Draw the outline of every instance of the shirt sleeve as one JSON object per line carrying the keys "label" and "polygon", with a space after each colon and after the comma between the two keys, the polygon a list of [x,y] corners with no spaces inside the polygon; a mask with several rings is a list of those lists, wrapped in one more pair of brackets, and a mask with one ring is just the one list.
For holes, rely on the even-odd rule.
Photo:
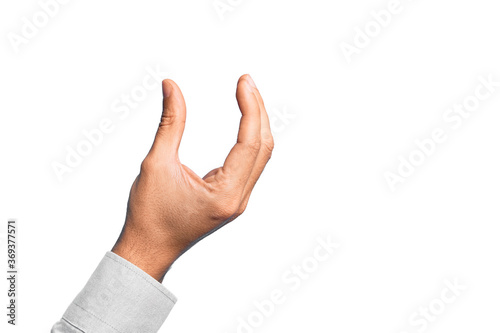
{"label": "shirt sleeve", "polygon": [[64,314],[61,320],[53,326],[51,333],[139,333],[148,333],[157,332],[167,317],[176,302],[176,297],[161,284],[139,268],[112,252],[107,252],[95,271],[83,289],[73,301]]}

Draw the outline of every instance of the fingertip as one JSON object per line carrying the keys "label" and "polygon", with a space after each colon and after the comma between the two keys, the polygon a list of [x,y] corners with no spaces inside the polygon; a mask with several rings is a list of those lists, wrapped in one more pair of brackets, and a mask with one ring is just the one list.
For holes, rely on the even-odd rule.
{"label": "fingertip", "polygon": [[238,81],[238,87],[239,89],[242,85],[246,85],[249,89],[250,87],[250,91],[253,91],[253,89],[257,89],[256,85],[250,74],[245,74],[241,76]]}
{"label": "fingertip", "polygon": [[247,82],[252,88],[257,88],[255,83],[253,79],[250,74],[246,74],[242,76],[244,77],[244,78]]}
{"label": "fingertip", "polygon": [[167,79],[166,79],[162,81],[162,84],[163,96],[166,98],[170,97],[172,92],[173,87],[171,83],[170,84],[171,80]]}
{"label": "fingertip", "polygon": [[185,110],[185,103],[184,98],[182,92],[178,86],[173,80],[169,79],[162,80],[162,87],[164,98],[164,108],[168,107],[169,105],[175,107],[179,107]]}

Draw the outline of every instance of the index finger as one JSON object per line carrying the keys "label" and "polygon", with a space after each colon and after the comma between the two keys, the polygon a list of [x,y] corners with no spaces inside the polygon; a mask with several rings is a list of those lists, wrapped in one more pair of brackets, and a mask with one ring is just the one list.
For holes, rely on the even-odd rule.
{"label": "index finger", "polygon": [[239,79],[237,90],[237,99],[242,115],[240,122],[238,137],[237,142],[233,147],[226,159],[222,168],[223,172],[228,175],[233,181],[243,189],[250,175],[257,158],[261,143],[261,119],[259,103],[253,91],[255,88],[255,84],[249,75],[244,75]]}

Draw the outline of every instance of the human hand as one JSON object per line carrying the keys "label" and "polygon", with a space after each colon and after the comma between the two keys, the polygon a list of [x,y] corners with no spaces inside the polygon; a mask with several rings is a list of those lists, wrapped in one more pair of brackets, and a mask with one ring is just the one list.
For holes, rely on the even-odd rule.
{"label": "human hand", "polygon": [[236,97],[242,114],[237,141],[227,157],[222,167],[216,168],[201,178],[179,161],[178,152],[186,119],[186,108],[183,96],[177,85],[172,80],[164,80],[162,85],[164,98],[162,118],[152,148],[142,163],[140,173],[133,184],[130,194],[125,224],[121,234],[112,251],[140,268],[160,282],[172,263],[184,252],[202,238],[238,217],[245,210],[252,190],[269,159],[274,145],[267,113],[261,96],[253,81],[249,75],[244,75],[238,81]]}

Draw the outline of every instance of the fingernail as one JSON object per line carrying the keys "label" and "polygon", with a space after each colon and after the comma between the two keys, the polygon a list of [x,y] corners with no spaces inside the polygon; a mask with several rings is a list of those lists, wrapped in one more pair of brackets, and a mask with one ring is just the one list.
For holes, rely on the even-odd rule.
{"label": "fingernail", "polygon": [[252,78],[248,73],[247,75],[248,83],[249,83],[251,87],[256,88],[256,86]]}
{"label": "fingernail", "polygon": [[165,98],[168,98],[170,96],[172,89],[172,87],[170,83],[167,82],[169,81],[164,80],[162,86],[163,90],[163,94]]}

